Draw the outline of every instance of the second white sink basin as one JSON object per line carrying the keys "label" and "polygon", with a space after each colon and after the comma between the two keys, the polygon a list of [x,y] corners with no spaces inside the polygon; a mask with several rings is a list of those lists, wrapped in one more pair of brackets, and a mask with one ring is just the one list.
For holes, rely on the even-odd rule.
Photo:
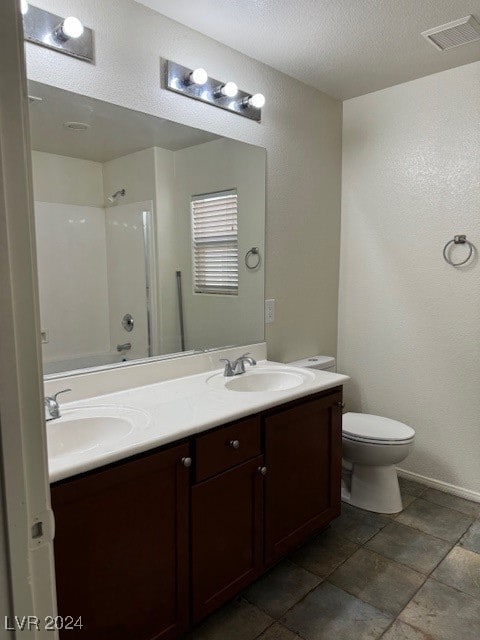
{"label": "second white sink basin", "polygon": [[208,383],[218,388],[224,388],[232,391],[245,392],[258,392],[279,391],[291,389],[297,387],[313,380],[314,376],[310,371],[291,367],[271,367],[257,368],[253,367],[242,374],[232,377],[228,377],[218,374],[209,378]]}
{"label": "second white sink basin", "polygon": [[105,448],[115,445],[138,429],[144,429],[148,424],[150,419],[148,414],[142,411],[128,407],[113,406],[82,407],[63,411],[61,418],[47,422],[47,441],[49,457],[52,459],[74,454],[84,453],[100,447]]}

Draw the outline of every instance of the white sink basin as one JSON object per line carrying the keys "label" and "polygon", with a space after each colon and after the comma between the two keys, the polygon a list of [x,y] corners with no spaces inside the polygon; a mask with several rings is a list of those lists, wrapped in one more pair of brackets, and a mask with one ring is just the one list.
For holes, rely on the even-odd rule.
{"label": "white sink basin", "polygon": [[310,371],[292,367],[267,367],[256,369],[253,367],[242,374],[232,377],[225,377],[221,374],[214,375],[206,381],[217,388],[224,388],[231,391],[244,392],[257,392],[280,391],[291,389],[302,385],[314,380],[314,376]]}
{"label": "white sink basin", "polygon": [[109,406],[85,407],[63,410],[61,418],[47,422],[47,441],[49,458],[53,459],[75,454],[81,454],[98,448],[107,449],[117,444],[138,429],[142,429],[148,426],[150,419],[147,413],[130,407],[113,405]]}

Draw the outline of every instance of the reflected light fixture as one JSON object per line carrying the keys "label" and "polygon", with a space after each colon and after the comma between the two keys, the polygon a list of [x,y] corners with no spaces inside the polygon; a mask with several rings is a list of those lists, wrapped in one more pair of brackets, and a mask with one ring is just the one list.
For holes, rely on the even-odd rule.
{"label": "reflected light fixture", "polygon": [[202,68],[191,69],[170,60],[164,60],[163,63],[165,72],[162,78],[164,87],[168,90],[217,107],[256,121],[261,121],[261,110],[265,103],[264,94],[247,92],[240,90],[235,82],[231,80],[225,82],[208,76],[207,72]]}
{"label": "reflected light fixture", "polygon": [[94,58],[93,31],[83,25],[80,19],[71,15],[66,17],[60,16],[35,6],[26,0],[17,0],[20,4],[20,8],[23,18],[24,37],[26,41],[76,58],[93,64]]}

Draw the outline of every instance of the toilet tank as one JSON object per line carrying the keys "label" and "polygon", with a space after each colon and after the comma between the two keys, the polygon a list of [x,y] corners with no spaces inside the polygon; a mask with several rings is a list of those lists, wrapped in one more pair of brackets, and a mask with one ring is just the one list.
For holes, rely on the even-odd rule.
{"label": "toilet tank", "polygon": [[323,370],[332,372],[336,372],[336,362],[334,357],[321,355],[316,355],[307,358],[296,361],[290,362],[288,364],[298,367],[310,368],[319,370]]}

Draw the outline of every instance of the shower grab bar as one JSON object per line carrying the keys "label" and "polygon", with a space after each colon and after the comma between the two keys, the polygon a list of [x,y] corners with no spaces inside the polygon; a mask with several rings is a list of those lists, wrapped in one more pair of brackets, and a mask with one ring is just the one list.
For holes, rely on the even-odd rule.
{"label": "shower grab bar", "polygon": [[185,351],[185,342],[184,319],[183,306],[182,283],[182,275],[180,270],[176,270],[177,290],[178,299],[179,317],[180,333],[181,343],[181,348],[182,352]]}

